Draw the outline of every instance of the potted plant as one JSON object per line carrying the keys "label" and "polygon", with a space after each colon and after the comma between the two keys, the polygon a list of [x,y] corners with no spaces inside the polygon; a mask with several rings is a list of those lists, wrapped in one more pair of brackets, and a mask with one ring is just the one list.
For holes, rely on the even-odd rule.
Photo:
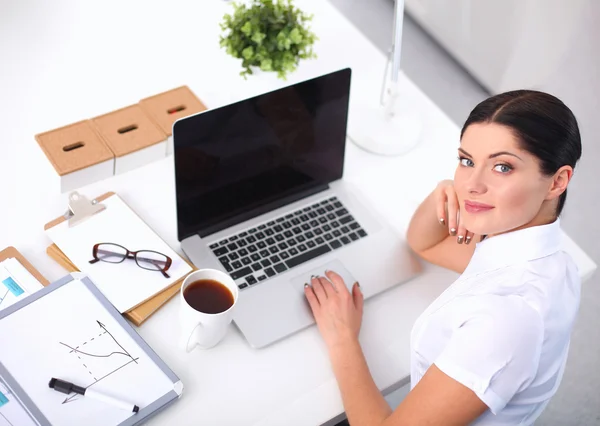
{"label": "potted plant", "polygon": [[292,0],[251,0],[249,4],[241,3],[233,3],[234,13],[225,15],[220,28],[225,32],[220,38],[220,46],[225,49],[229,55],[241,59],[243,69],[240,74],[245,78],[248,74],[253,74],[253,67],[266,71],[276,72],[279,78],[285,79],[287,74],[294,71],[297,67],[301,59],[317,58],[311,47],[317,38],[310,30],[307,24],[312,20],[312,15],[308,15],[293,6]]}

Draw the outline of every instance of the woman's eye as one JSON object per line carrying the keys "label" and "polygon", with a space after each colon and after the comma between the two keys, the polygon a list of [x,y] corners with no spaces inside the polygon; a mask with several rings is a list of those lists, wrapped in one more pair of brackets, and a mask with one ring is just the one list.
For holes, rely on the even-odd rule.
{"label": "woman's eye", "polygon": [[502,173],[507,173],[511,171],[512,169],[513,168],[508,165],[504,164],[499,164],[494,167],[494,170],[499,172]]}
{"label": "woman's eye", "polygon": [[473,165],[473,163],[471,159],[464,157],[459,157],[460,164],[463,166],[468,167],[472,167]]}

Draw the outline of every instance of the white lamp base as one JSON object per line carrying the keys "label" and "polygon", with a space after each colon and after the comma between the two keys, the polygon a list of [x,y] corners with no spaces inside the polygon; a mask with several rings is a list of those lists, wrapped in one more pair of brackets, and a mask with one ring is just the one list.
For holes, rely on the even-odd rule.
{"label": "white lamp base", "polygon": [[421,117],[406,108],[399,107],[402,101],[397,99],[394,114],[389,114],[384,106],[376,106],[360,105],[352,108],[352,118],[349,122],[348,135],[351,141],[363,149],[372,153],[387,156],[396,156],[405,154],[414,148],[419,142],[422,128]]}

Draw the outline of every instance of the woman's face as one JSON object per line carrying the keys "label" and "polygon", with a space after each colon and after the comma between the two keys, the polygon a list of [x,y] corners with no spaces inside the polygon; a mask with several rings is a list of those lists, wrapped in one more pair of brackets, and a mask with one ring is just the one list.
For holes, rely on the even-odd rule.
{"label": "woman's face", "polygon": [[470,125],[463,134],[459,151],[459,163],[455,173],[454,184],[460,207],[460,222],[467,230],[479,235],[487,235],[503,233],[527,225],[536,218],[552,184],[552,177],[546,177],[540,172],[539,161],[536,157],[519,148],[517,140],[509,128],[494,123],[480,123]]}

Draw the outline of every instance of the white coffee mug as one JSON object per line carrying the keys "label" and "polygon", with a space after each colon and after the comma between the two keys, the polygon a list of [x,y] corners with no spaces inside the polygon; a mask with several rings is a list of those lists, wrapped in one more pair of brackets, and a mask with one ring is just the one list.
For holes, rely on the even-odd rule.
{"label": "white coffee mug", "polygon": [[[180,345],[185,351],[189,352],[197,346],[201,348],[206,349],[213,347],[223,339],[233,318],[233,311],[238,300],[238,287],[230,276],[220,271],[212,269],[203,269],[194,272],[187,276],[183,283],[180,292],[180,316],[181,334]],[[187,301],[184,296],[184,292],[189,285],[199,280],[213,280],[220,283],[230,290],[233,297],[233,305],[228,309],[220,313],[213,314],[201,312],[193,308]]]}

